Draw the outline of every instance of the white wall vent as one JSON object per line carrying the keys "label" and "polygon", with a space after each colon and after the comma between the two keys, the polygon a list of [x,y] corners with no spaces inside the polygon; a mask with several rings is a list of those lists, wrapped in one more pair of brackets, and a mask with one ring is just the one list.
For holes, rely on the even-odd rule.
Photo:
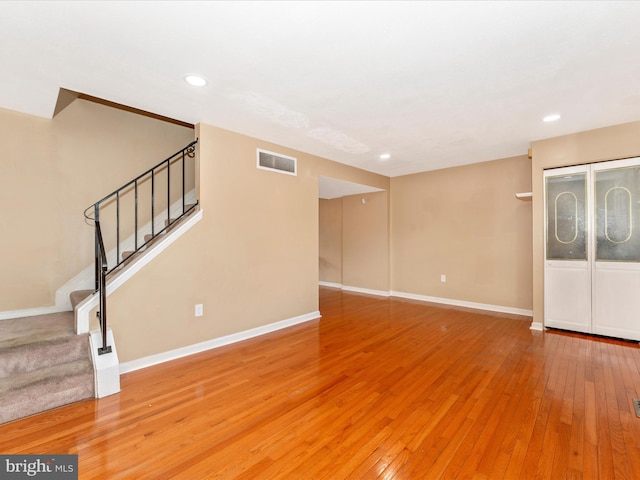
{"label": "white wall vent", "polygon": [[259,149],[257,149],[257,168],[267,170],[274,171],[291,175],[297,175],[297,159],[295,158]]}

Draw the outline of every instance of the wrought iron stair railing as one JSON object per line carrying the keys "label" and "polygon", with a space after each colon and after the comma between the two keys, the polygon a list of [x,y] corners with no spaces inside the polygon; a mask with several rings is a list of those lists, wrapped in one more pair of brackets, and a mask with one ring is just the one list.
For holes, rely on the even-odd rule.
{"label": "wrought iron stair railing", "polygon": [[[186,199],[189,192],[195,189],[195,161],[187,165],[187,159],[194,159],[197,139],[177,152],[133,179],[84,210],[84,217],[94,223],[95,247],[95,291],[99,293],[99,309],[97,313],[102,337],[102,345],[99,349],[99,354],[111,353],[111,348],[107,343],[107,327],[106,284],[108,275],[112,273],[134,257],[136,253],[146,248],[155,238],[164,233],[183,217],[192,212],[198,205],[197,198],[189,205]],[[123,254],[123,237],[132,242],[131,250]],[[162,188],[159,184],[166,184],[166,189]],[[161,213],[156,218],[156,213],[159,209]],[[164,211],[162,207],[166,207],[166,219]],[[139,227],[143,221],[145,226]]]}

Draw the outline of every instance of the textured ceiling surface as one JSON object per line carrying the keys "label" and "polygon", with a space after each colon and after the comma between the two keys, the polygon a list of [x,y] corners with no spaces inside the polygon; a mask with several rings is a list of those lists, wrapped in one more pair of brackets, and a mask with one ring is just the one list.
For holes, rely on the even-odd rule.
{"label": "textured ceiling surface", "polygon": [[[0,1],[0,107],[51,118],[60,87],[190,123],[205,122],[389,176],[395,176],[525,154],[531,141],[640,119],[640,2],[398,2],[182,2],[108,2]],[[184,75],[197,72],[209,81],[202,89],[184,83]],[[557,112],[563,115],[557,123],[542,123],[542,116]],[[380,153],[391,153],[390,160],[379,160]]]}

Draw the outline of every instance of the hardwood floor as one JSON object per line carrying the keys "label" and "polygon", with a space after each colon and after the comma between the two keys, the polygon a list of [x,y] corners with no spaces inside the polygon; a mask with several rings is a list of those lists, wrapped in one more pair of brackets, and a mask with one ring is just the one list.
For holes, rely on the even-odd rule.
{"label": "hardwood floor", "polygon": [[640,477],[640,418],[636,418],[631,399],[640,397],[640,348],[635,344],[556,332],[533,332],[528,319],[433,306],[417,302],[360,295],[324,288],[320,290],[322,319],[187,358],[123,375],[122,393],[95,401],[87,401],[0,426],[0,453],[78,453],[80,479],[335,479],[556,479],[628,479]]}

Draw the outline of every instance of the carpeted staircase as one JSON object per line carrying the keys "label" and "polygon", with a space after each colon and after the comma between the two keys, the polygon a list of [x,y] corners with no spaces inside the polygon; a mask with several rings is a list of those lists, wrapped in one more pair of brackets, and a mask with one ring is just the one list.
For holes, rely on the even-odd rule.
{"label": "carpeted staircase", "polygon": [[[76,335],[74,327],[75,320],[74,311],[0,321],[0,424],[84,399],[95,398],[95,393],[108,395],[119,390],[119,373],[115,349],[97,361],[98,375],[94,373],[90,349],[89,334]],[[182,161],[182,197],[156,218],[150,218],[149,228],[155,235],[145,234],[143,245],[138,248],[137,234],[132,237],[135,251],[124,251],[121,256],[123,263],[111,268],[110,273],[117,269],[122,274],[127,264],[133,264],[158,242],[157,238],[165,235],[185,218],[196,212],[198,203],[185,204],[186,198],[196,191],[185,192],[185,158],[195,158],[197,139],[184,148],[135,179],[124,185],[85,210],[85,218],[96,223],[96,244],[104,249],[98,221],[100,206],[131,186],[142,178],[153,180],[155,170],[170,169],[172,164]],[[72,309],[94,291],[90,291],[81,291],[70,294]],[[84,307],[93,304],[93,300],[82,305],[82,325],[88,324]],[[136,222],[132,229],[138,229],[137,204],[137,182],[136,187]],[[164,228],[154,229],[155,221],[164,221]],[[118,239],[118,244],[110,247],[117,251],[123,246]],[[167,174],[167,196],[171,193]],[[99,381],[100,388],[96,388],[96,377]],[[101,250],[99,254],[106,256],[107,252]],[[174,213],[177,218],[172,218],[170,213]],[[154,203],[151,196],[152,212]]]}
{"label": "carpeted staircase", "polygon": [[6,320],[0,321],[0,423],[4,423],[77,401],[94,397],[95,384],[93,367],[91,359],[88,334],[76,335],[74,331],[74,313],[70,311],[52,314]]}

